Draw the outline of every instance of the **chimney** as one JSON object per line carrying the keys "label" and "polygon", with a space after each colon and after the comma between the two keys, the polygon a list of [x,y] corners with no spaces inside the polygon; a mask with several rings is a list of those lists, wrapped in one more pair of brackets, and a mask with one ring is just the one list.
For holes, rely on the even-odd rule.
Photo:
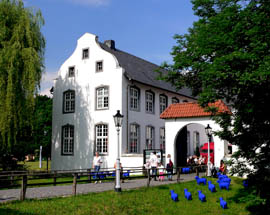
{"label": "chimney", "polygon": [[113,40],[107,40],[103,42],[105,43],[104,44],[111,49],[115,50],[115,41]]}

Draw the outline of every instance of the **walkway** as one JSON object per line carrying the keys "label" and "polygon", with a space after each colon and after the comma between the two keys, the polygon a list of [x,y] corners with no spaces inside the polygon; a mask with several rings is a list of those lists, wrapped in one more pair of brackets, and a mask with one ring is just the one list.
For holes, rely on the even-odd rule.
{"label": "walkway", "polygon": [[[57,197],[72,196],[72,184],[70,185],[41,187],[31,188],[27,188],[26,195],[26,199],[35,199],[48,198]],[[77,184],[77,194],[85,194],[93,192],[101,192],[110,190],[114,190],[114,182],[102,182],[104,183],[93,184],[95,183],[81,184]],[[7,190],[0,190],[0,203],[3,202],[11,201],[15,200],[19,200],[20,193],[20,189],[9,189]],[[147,183],[147,179],[136,179],[132,180],[125,180],[125,183],[121,183],[122,190],[134,189],[142,187],[146,187]],[[168,181],[167,178],[164,182],[151,180],[150,186],[158,186],[166,184],[176,183],[176,176],[174,176],[172,181]],[[196,173],[181,175],[180,182],[184,182],[189,181],[194,179]]]}

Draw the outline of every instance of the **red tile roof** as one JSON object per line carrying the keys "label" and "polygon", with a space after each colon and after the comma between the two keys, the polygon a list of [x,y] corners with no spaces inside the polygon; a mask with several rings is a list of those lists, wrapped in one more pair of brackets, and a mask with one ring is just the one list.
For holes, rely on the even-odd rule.
{"label": "red tile roof", "polygon": [[[201,107],[200,107],[198,103],[194,102],[189,102],[187,103],[183,103],[171,104],[160,116],[160,118],[164,119],[173,118],[181,118],[196,117],[211,116],[212,114],[211,112],[207,112]],[[213,106],[218,108],[218,113],[223,113],[227,112],[227,113],[231,114],[231,112],[229,108],[225,105],[223,101],[219,100],[214,103],[209,103],[209,107]]]}

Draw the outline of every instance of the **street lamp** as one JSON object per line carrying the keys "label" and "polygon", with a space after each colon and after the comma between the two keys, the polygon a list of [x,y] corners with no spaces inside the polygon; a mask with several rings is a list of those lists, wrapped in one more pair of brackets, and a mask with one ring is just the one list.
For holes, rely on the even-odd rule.
{"label": "street lamp", "polygon": [[207,171],[207,176],[211,176],[210,163],[210,146],[212,131],[212,129],[209,124],[208,124],[206,128],[205,129],[206,134],[208,137],[208,159],[207,166],[208,164]]}
{"label": "street lamp", "polygon": [[117,192],[121,192],[120,177],[120,160],[119,143],[119,134],[120,128],[122,125],[123,118],[124,116],[120,114],[120,110],[117,110],[117,111],[116,115],[112,116],[114,117],[114,120],[117,132],[117,152],[116,169],[116,180],[115,191]]}

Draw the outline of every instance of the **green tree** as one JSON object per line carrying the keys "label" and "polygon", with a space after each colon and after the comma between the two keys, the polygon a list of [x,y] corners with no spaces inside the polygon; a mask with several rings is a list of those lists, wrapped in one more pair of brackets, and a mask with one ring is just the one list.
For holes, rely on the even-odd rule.
{"label": "green tree", "polygon": [[51,146],[52,126],[52,99],[47,96],[43,96],[39,95],[35,98],[36,102],[35,109],[35,115],[34,113],[35,119],[34,126],[33,139],[33,143],[31,147],[31,153],[33,153],[35,149],[39,149],[40,146],[44,147],[43,148],[43,156],[46,157],[47,161],[47,169],[48,167],[48,159],[51,155]]}
{"label": "green tree", "polygon": [[40,11],[33,11],[24,7],[22,0],[2,0],[0,3],[0,98],[0,155],[12,155],[18,148],[18,137],[22,136],[26,136],[24,133],[27,127],[32,127],[34,107],[34,96],[39,88],[41,77],[44,67],[44,56],[45,40],[40,30],[44,22]]}
{"label": "green tree", "polygon": [[[265,186],[266,182],[270,180],[270,110],[270,6],[269,0],[192,0],[194,13],[198,16],[198,21],[194,22],[192,26],[185,35],[175,35],[176,43],[172,50],[173,62],[171,65],[164,63],[163,67],[168,72],[161,74],[161,78],[170,82],[178,88],[189,87],[192,91],[194,96],[198,96],[199,104],[203,107],[207,107],[208,102],[213,102],[220,99],[231,105],[233,111],[233,115],[219,115],[215,119],[220,125],[222,129],[217,134],[222,138],[239,147],[237,158],[241,157],[245,159],[245,162],[238,162],[239,165],[232,169],[234,173],[248,173],[251,181],[255,179],[258,192],[264,197],[270,193],[269,186]],[[250,163],[254,169],[250,170],[245,164]]]}

